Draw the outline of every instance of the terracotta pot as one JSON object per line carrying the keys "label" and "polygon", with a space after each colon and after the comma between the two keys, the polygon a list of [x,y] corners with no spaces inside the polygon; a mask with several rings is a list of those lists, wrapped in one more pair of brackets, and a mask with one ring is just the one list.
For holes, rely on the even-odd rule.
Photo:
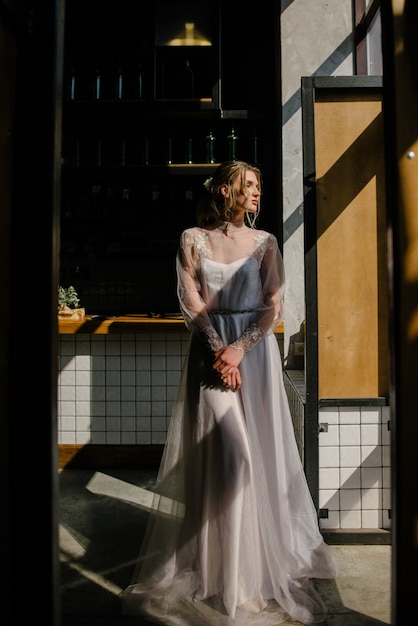
{"label": "terracotta pot", "polygon": [[62,318],[70,320],[83,318],[85,315],[85,308],[79,308],[73,309],[69,307],[65,306],[65,307],[58,308],[58,316]]}

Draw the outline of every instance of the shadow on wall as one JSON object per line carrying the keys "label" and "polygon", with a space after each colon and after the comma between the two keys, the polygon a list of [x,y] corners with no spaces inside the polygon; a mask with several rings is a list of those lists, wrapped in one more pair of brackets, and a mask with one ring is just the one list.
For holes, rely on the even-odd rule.
{"label": "shadow on wall", "polygon": [[302,321],[299,331],[290,337],[288,352],[285,368],[287,370],[305,370],[305,321]]}

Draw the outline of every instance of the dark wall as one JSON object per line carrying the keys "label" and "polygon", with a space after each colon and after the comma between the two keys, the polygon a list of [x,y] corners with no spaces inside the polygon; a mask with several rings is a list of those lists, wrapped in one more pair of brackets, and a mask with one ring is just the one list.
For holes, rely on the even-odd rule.
{"label": "dark wall", "polygon": [[2,621],[6,615],[6,623],[28,622],[37,616],[44,624],[59,624],[59,586],[57,541],[58,527],[57,519],[56,368],[57,340],[56,291],[58,230],[56,204],[58,181],[59,128],[60,20],[62,5],[59,1],[45,0],[41,3],[8,1],[0,3],[0,55],[2,90],[2,103],[12,104],[10,116],[7,108],[1,107],[2,157],[6,155],[0,192],[0,230],[7,243],[2,249],[2,270],[0,274],[3,311],[0,332],[1,365],[0,414],[2,503],[1,566],[3,583],[0,588]]}

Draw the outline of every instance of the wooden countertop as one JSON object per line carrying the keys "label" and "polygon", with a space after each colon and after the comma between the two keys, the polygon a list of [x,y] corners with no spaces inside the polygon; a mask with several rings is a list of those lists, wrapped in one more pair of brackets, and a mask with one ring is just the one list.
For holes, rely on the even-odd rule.
{"label": "wooden countertop", "polygon": [[[183,317],[179,316],[151,317],[146,314],[134,314],[121,316],[109,317],[91,315],[87,315],[82,318],[74,319],[66,319],[58,316],[58,330],[59,334],[75,334],[79,333],[98,334],[125,333],[176,332],[187,332]],[[284,323],[282,322],[274,332],[281,335],[284,331]]]}

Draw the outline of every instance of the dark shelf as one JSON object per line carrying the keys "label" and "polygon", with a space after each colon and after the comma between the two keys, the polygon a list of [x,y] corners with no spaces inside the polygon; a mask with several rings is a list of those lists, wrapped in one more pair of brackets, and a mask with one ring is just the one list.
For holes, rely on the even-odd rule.
{"label": "dark shelf", "polygon": [[[271,116],[275,108],[271,92],[273,65],[265,54],[265,17],[257,18],[263,26],[250,42],[245,41],[245,56],[250,59],[249,65],[235,62],[240,46],[238,34],[232,48],[228,24],[234,23],[237,34],[247,27],[247,15],[237,15],[235,6],[215,0],[196,0],[186,3],[127,0],[66,0],[62,133],[60,283],[75,285],[87,310],[102,314],[131,311],[175,310],[177,306],[175,263],[175,253],[182,230],[194,225],[197,205],[205,192],[202,184],[221,162],[235,157],[270,169],[264,191],[275,184],[276,169]],[[211,46],[168,46],[164,38],[178,18],[178,10],[188,9],[200,20],[206,15],[205,28],[211,37]],[[269,220],[275,223],[274,202],[260,217],[260,227],[270,227]],[[194,73],[192,87],[180,78],[190,66]],[[257,75],[257,89],[245,88],[250,75]],[[230,150],[232,130],[236,138],[236,153]],[[217,163],[207,163],[212,154]]]}
{"label": "dark shelf", "polygon": [[72,101],[66,100],[63,104],[64,115],[70,115],[81,119],[94,116],[99,118],[124,116],[124,118],[136,117],[140,114],[143,119],[158,119],[162,117],[186,119],[218,119],[222,117],[222,110],[212,107],[212,101],[208,100],[157,100],[135,99],[126,100],[110,99],[102,100],[80,99]]}
{"label": "dark shelf", "polygon": [[149,173],[161,176],[171,176],[210,175],[220,163],[211,164],[199,163],[197,164],[181,164],[122,166],[62,166],[62,176],[64,180],[82,180],[103,179],[107,181],[114,180],[114,181],[131,179],[135,180],[138,175],[143,175]]}

